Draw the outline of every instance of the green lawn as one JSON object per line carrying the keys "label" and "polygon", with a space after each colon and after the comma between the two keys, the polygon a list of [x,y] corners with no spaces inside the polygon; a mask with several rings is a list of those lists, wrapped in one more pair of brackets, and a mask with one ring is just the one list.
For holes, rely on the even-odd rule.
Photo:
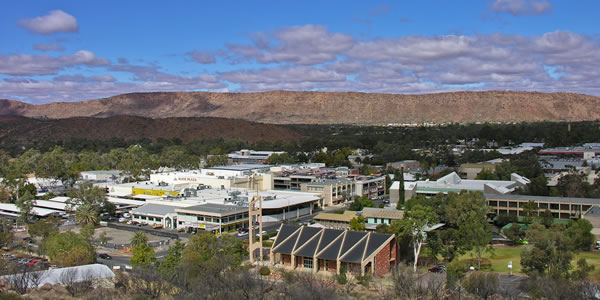
{"label": "green lawn", "polygon": [[[482,256],[490,261],[490,266],[482,266],[483,271],[484,270],[508,274],[508,264],[511,260],[513,264],[513,274],[521,274],[520,255],[523,249],[523,246],[515,246],[513,247],[498,247],[494,248],[494,255],[487,253]],[[580,258],[585,258],[588,264],[594,265],[595,269],[591,274],[592,279],[596,280],[600,280],[600,252],[596,251],[587,251],[583,252],[578,252],[571,263],[574,270],[576,267],[576,261]],[[461,260],[472,259],[476,259],[476,256],[472,253],[468,253],[459,258]]]}

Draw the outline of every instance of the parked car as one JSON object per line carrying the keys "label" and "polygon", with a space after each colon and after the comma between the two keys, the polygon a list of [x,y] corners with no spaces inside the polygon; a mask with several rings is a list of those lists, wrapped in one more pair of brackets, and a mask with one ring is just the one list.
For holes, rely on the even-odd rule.
{"label": "parked car", "polygon": [[110,260],[113,258],[110,255],[103,253],[98,255],[101,259]]}
{"label": "parked car", "polygon": [[163,225],[161,224],[156,223],[152,225],[152,228],[155,229],[159,229],[163,228]]}
{"label": "parked car", "polygon": [[263,235],[267,234],[267,231],[263,231],[265,230],[261,231],[263,232],[257,233],[256,234],[257,237]]}
{"label": "parked car", "polygon": [[446,271],[446,266],[444,265],[438,265],[436,266],[430,267],[428,271],[434,273],[442,273]]}
{"label": "parked car", "polygon": [[244,231],[240,231],[237,233],[238,237],[247,236],[249,234],[246,230],[246,232]]}

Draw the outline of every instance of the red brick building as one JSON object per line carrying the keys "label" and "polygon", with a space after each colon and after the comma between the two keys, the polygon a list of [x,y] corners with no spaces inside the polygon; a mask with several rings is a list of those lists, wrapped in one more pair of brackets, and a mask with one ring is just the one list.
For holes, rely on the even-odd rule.
{"label": "red brick building", "polygon": [[347,272],[357,275],[370,274],[376,276],[381,276],[389,273],[392,267],[397,261],[397,243],[394,235],[371,232],[363,232],[344,230],[317,228],[304,226],[282,225],[271,250],[271,263],[294,269],[299,268],[308,269],[314,272],[323,272],[339,273],[342,268]]}

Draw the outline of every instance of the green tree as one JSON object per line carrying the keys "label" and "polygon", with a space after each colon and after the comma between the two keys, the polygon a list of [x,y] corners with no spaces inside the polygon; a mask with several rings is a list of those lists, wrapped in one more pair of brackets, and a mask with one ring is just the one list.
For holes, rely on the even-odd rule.
{"label": "green tree", "polygon": [[50,260],[61,266],[73,266],[85,264],[89,264],[95,262],[95,256],[96,256],[94,248],[87,240],[80,235],[70,231],[52,234],[46,239],[45,244],[46,250]]}
{"label": "green tree", "polygon": [[17,198],[15,205],[19,208],[19,212],[18,221],[22,224],[29,224],[31,220],[32,216],[32,211],[34,206],[35,200],[34,196],[27,190],[22,196]]}
{"label": "green tree", "polygon": [[131,239],[130,244],[131,244],[131,248],[134,248],[139,247],[143,245],[147,245],[149,239],[146,233],[141,231],[136,231],[134,235]]}
{"label": "green tree", "polygon": [[582,281],[588,279],[589,274],[595,269],[595,265],[589,265],[586,260],[585,258],[580,258],[577,262],[577,269],[573,271],[570,275],[573,280],[578,281]]}
{"label": "green tree", "polygon": [[177,240],[174,245],[169,247],[168,253],[160,263],[158,267],[159,272],[165,279],[169,280],[173,280],[177,273],[177,268],[179,267],[182,257],[182,253],[184,248],[184,244]]}
{"label": "green tree", "polygon": [[571,262],[573,255],[571,251],[571,240],[564,235],[565,227],[557,224],[548,229],[540,224],[533,224],[526,234],[532,248],[524,250],[521,254],[521,265],[524,272],[531,276],[537,275],[540,276],[549,276],[554,279],[562,278],[566,278],[571,267]]}
{"label": "green tree", "polygon": [[593,226],[588,220],[584,219],[579,219],[577,220],[570,220],[568,224],[566,229],[565,234],[570,239],[570,243],[574,250],[581,250],[585,251],[589,250],[595,241],[595,237],[592,233]]}
{"label": "green tree", "polygon": [[365,218],[361,216],[359,216],[352,218],[350,221],[350,230],[359,231],[366,231],[366,222]]}
{"label": "green tree", "polygon": [[435,225],[438,218],[434,211],[429,207],[419,205],[415,205],[411,210],[406,212],[403,219],[395,222],[400,222],[398,229],[401,231],[396,234],[402,236],[408,236],[411,238],[411,242],[413,246],[414,262],[413,268],[416,273],[418,259],[423,245],[427,238],[427,232],[431,226]]}
{"label": "green tree", "polygon": [[212,167],[222,165],[226,165],[227,163],[228,156],[225,154],[221,155],[212,155],[207,157],[205,167],[209,168]]}
{"label": "green tree", "polygon": [[75,221],[84,226],[87,225],[96,225],[99,221],[99,215],[98,208],[90,204],[86,203],[81,205],[76,209],[75,214]]}
{"label": "green tree", "polygon": [[521,226],[520,225],[516,223],[512,223],[512,226],[507,229],[504,230],[504,233],[508,239],[514,243],[516,243],[521,240],[525,237],[525,232],[521,230]]}
{"label": "green tree", "polygon": [[59,229],[58,230],[60,220],[57,218],[52,216],[47,218],[41,219],[35,222],[28,225],[27,227],[29,235],[33,238],[39,237],[43,239],[47,238],[53,233],[57,233]]}
{"label": "green tree", "polygon": [[81,227],[80,232],[81,237],[83,238],[91,244],[92,243],[95,230],[94,225],[90,223]]}
{"label": "green tree", "polygon": [[9,219],[5,218],[4,218],[0,220],[0,248],[7,247],[11,245],[14,238],[14,232],[12,227],[12,223]]}
{"label": "green tree", "polygon": [[548,196],[549,194],[549,190],[547,184],[547,178],[543,174],[536,177],[532,178],[530,183],[527,186],[527,194],[539,196]]}
{"label": "green tree", "polygon": [[523,205],[523,216],[524,214],[523,222],[528,225],[533,223],[534,219],[538,216],[538,206],[536,202],[532,200],[529,200],[528,202]]}
{"label": "green tree", "polygon": [[546,228],[550,228],[554,221],[554,217],[549,209],[546,208],[544,212],[542,213],[541,218],[541,224],[543,224]]}
{"label": "green tree", "polygon": [[491,170],[486,168],[485,168],[481,170],[481,171],[476,177],[475,179],[480,180],[499,180],[497,175]]}
{"label": "green tree", "polygon": [[132,267],[137,268],[147,268],[153,265],[156,261],[154,249],[146,244],[142,244],[133,248],[132,252],[131,263]]}
{"label": "green tree", "polygon": [[105,196],[105,191],[101,188],[93,186],[91,183],[83,183],[77,188],[72,189],[69,193],[70,198],[67,203],[69,211],[74,211],[76,220],[77,221],[84,225],[89,224],[97,224],[99,220],[99,215],[107,208],[112,207],[108,203]]}
{"label": "green tree", "polygon": [[266,164],[275,165],[286,164],[295,163],[295,161],[288,153],[284,153],[280,154],[275,153],[270,156],[269,157],[266,161]]}
{"label": "green tree", "polygon": [[405,198],[404,177],[404,168],[402,167],[398,175],[399,175],[399,200],[397,204],[396,208],[400,210],[404,204],[405,202]]}
{"label": "green tree", "polygon": [[181,265],[187,270],[187,275],[191,278],[195,278],[198,276],[204,276],[207,272],[215,272],[219,273],[227,269],[236,269],[240,266],[243,257],[249,254],[242,245],[242,242],[237,240],[235,237],[228,235],[223,235],[219,238],[212,234],[197,234],[191,236],[182,252],[182,261]]}
{"label": "green tree", "polygon": [[360,211],[364,208],[363,207],[362,203],[358,197],[355,197],[353,201],[350,205],[348,209],[348,210],[353,211]]}

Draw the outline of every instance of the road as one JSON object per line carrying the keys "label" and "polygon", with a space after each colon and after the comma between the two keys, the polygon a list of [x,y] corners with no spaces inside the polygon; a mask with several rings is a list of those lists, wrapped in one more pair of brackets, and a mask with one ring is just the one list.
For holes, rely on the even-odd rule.
{"label": "road", "polygon": [[[111,255],[112,259],[102,259],[98,257],[97,258],[97,263],[105,264],[106,265],[112,268],[114,266],[121,266],[121,267],[132,264],[130,262],[131,256],[121,255]],[[168,254],[168,250],[162,250],[160,251],[154,253],[156,257],[159,261],[165,258],[163,257]],[[98,251],[98,253],[106,253],[104,252]]]}

